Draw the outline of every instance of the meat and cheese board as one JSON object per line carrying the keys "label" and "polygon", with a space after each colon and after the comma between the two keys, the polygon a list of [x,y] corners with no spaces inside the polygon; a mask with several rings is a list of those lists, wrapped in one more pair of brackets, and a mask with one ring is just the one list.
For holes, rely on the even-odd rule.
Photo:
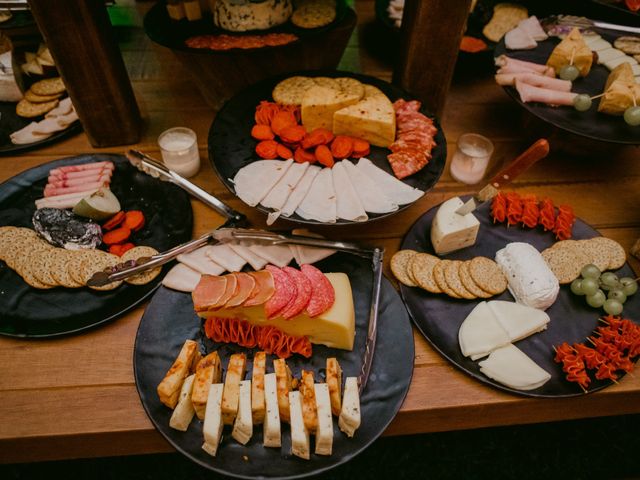
{"label": "meat and cheese board", "polygon": [[55,336],[79,332],[115,318],[141,302],[157,288],[165,272],[160,270],[126,283],[121,282],[97,289],[86,287],[85,280],[90,274],[120,261],[134,260],[137,253],[146,256],[168,249],[191,238],[192,226],[191,207],[186,194],[179,188],[151,177],[137,170],[123,156],[107,154],[88,154],[58,160],[27,170],[0,185],[0,246],[1,250],[0,279],[3,301],[0,310],[0,334],[30,338]]}
{"label": "meat and cheese board", "polygon": [[[620,320],[640,339],[640,299],[634,294],[637,289],[636,276],[627,263],[624,249],[612,240],[600,236],[592,227],[573,217],[569,207],[561,206],[556,210],[548,198],[539,203],[535,197],[510,193],[506,204],[524,199],[525,211],[509,206],[504,209],[504,195],[500,195],[471,213],[460,215],[454,212],[464,201],[455,197],[425,213],[409,230],[402,243],[400,252],[391,259],[392,270],[401,283],[401,294],[414,323],[432,345],[455,366],[481,382],[512,393],[535,397],[569,397],[599,390],[610,385],[633,368],[633,363],[640,351],[612,352],[619,357],[612,370],[606,370],[612,365],[603,356],[600,371],[580,356],[583,352],[598,356],[601,350],[606,351],[603,335],[610,333],[617,338]],[[586,362],[577,372],[562,363],[567,352]],[[622,284],[615,288],[630,285],[625,294],[612,293],[606,285],[607,276]],[[586,287],[593,288],[593,292],[582,291],[582,282]],[[615,298],[622,298],[624,305],[618,304]],[[556,235],[564,240],[557,242]]]}
{"label": "meat and cheese board", "polygon": [[[345,462],[363,450],[381,434],[396,414],[408,390],[413,370],[413,341],[410,321],[399,296],[386,279],[382,280],[377,328],[377,347],[368,381],[358,401],[347,400],[348,392],[357,391],[356,378],[361,372],[367,343],[369,316],[374,278],[370,259],[345,253],[325,254],[325,258],[309,265],[309,257],[279,268],[272,264],[257,270],[248,267],[224,276],[203,276],[195,283],[169,281],[154,295],[141,320],[134,348],[134,373],[142,404],[156,428],[178,451],[205,468],[238,478],[297,478],[320,473]],[[307,296],[300,304],[301,288],[282,314],[268,316],[288,289],[282,281],[282,271],[296,279],[301,274],[314,277],[311,300]],[[238,307],[241,288],[220,307],[209,309],[221,290],[226,291],[233,276],[239,280],[252,277],[259,284],[273,276],[275,283],[258,288],[258,293]],[[213,385],[207,381],[209,393],[203,397],[198,379],[207,367],[195,367],[195,380],[189,375],[194,351],[199,365],[213,364]],[[294,343],[263,342],[265,329],[284,328]],[[311,411],[317,406],[317,424],[307,430],[309,395],[307,388],[315,382],[316,394]],[[331,393],[331,410],[340,417],[332,419],[320,392],[326,385]],[[251,391],[248,418],[243,415],[243,388]],[[343,405],[334,410],[335,391],[339,402],[342,379],[345,379]],[[240,387],[233,410],[229,399],[238,383]],[[301,427],[297,409],[301,400],[305,425]],[[182,388],[173,382],[177,369],[181,371]],[[277,396],[270,386],[274,376],[278,383]],[[315,441],[309,442],[309,431],[315,432]],[[326,287],[336,293],[328,300]],[[358,417],[348,419],[351,407]],[[178,393],[186,395],[187,401],[177,399]],[[264,252],[263,247],[256,247],[255,252]],[[289,346],[282,351],[276,344]],[[255,407],[261,397],[263,406]]]}
{"label": "meat and cheese board", "polygon": [[216,116],[209,132],[209,155],[214,170],[228,189],[246,203],[267,214],[269,224],[279,217],[302,223],[337,225],[369,221],[386,217],[411,205],[436,183],[444,168],[446,156],[446,140],[440,124],[404,91],[376,78],[340,71],[311,71],[281,76],[263,81],[239,93],[227,102]]}

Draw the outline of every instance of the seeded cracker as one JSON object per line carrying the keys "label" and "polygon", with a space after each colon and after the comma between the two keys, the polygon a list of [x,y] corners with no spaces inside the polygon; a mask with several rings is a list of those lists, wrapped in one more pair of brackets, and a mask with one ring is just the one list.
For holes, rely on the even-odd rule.
{"label": "seeded cracker", "polygon": [[60,285],[67,288],[77,288],[82,286],[82,284],[74,280],[69,273],[67,269],[67,264],[70,262],[73,255],[73,251],[68,251],[62,248],[55,248],[51,256],[50,271],[51,277]]}
{"label": "seeded cracker", "polygon": [[[151,247],[145,246],[138,246],[129,250],[120,258],[120,262],[124,262],[144,257],[150,257],[159,254],[157,250]],[[143,285],[148,283],[154,279],[161,271],[162,267],[157,267],[153,269],[146,271],[134,276],[124,279],[127,283],[135,285]]]}
{"label": "seeded cracker", "polygon": [[585,265],[584,260],[581,261],[579,255],[574,248],[565,248],[557,249],[549,248],[542,252],[542,256],[551,270],[557,278],[560,284],[566,284],[570,283],[578,277],[583,266]]}
{"label": "seeded cracker", "polygon": [[470,275],[469,270],[469,266],[470,260],[465,262],[461,262],[458,268],[458,273],[461,281],[465,288],[470,292],[477,297],[482,298],[489,298],[493,296],[491,293],[485,291],[478,286],[473,280]]}
{"label": "seeded cracker", "polygon": [[30,90],[24,93],[24,98],[30,102],[35,103],[40,103],[49,102],[58,99],[62,94],[44,95],[38,95]]}
{"label": "seeded cracker", "polygon": [[45,79],[35,83],[31,86],[30,90],[37,95],[43,95],[41,96],[60,94],[66,90],[63,81],[59,76],[54,78]]}
{"label": "seeded cracker", "polygon": [[326,0],[305,0],[299,4],[293,13],[291,18],[291,22],[298,27],[309,29],[322,27],[327,25],[334,21],[336,16],[336,9],[335,2],[330,2]]}
{"label": "seeded cracker", "polygon": [[505,291],[507,287],[507,279],[497,263],[490,259],[485,257],[475,257],[469,264],[469,273],[474,282],[482,289],[492,294],[497,295]]}
{"label": "seeded cracker", "polygon": [[69,250],[69,260],[66,266],[68,274],[72,281],[82,286],[86,285],[81,267],[82,262],[87,258],[92,258],[94,255],[94,250]]}
{"label": "seeded cracker", "polygon": [[34,118],[43,115],[53,109],[59,104],[58,100],[54,100],[46,102],[38,103],[33,103],[23,98],[23,99],[19,101],[16,107],[16,113],[20,116],[26,118]]}
{"label": "seeded cracker", "polygon": [[467,299],[476,299],[477,297],[467,290],[462,283],[459,276],[459,267],[462,262],[457,260],[454,260],[446,266],[444,270],[444,274],[445,280],[447,284],[456,294],[462,298]]}
{"label": "seeded cracker", "polygon": [[307,90],[317,85],[311,77],[294,76],[286,79],[278,83],[273,90],[272,93],[273,98],[277,103],[285,105],[301,105],[303,96]]}
{"label": "seeded cracker", "polygon": [[421,253],[413,257],[408,267],[411,275],[418,285],[425,290],[434,293],[443,293],[433,277],[433,270],[435,265],[440,262],[439,258],[429,254]]}
{"label": "seeded cracker", "polygon": [[[80,264],[80,269],[83,280],[82,284],[86,285],[88,280],[96,273],[100,271],[104,271],[106,268],[115,266],[116,264],[120,263],[120,257],[100,250],[91,250],[93,255],[85,257]],[[122,281],[117,281],[106,285],[97,287],[93,286],[88,287],[93,289],[103,291],[115,289],[123,283]]]}
{"label": "seeded cracker", "polygon": [[433,269],[433,275],[436,282],[439,288],[445,293],[450,296],[454,298],[461,298],[458,294],[449,287],[446,281],[444,274],[444,270],[451,261],[447,260],[442,260],[436,264]]}
{"label": "seeded cracker", "polygon": [[600,247],[599,242],[594,242],[590,240],[580,240],[577,245],[584,254],[586,258],[586,263],[583,264],[594,264],[602,272],[607,270],[611,259],[611,253],[608,249]]}
{"label": "seeded cracker", "polygon": [[392,272],[398,281],[409,287],[413,287],[417,286],[411,277],[408,271],[408,266],[411,261],[417,254],[417,252],[413,250],[400,250],[393,255],[390,263]]}
{"label": "seeded cracker", "polygon": [[590,240],[600,247],[607,250],[610,256],[610,261],[608,267],[609,270],[616,270],[624,266],[626,259],[626,253],[623,247],[617,241],[604,237],[596,237]]}

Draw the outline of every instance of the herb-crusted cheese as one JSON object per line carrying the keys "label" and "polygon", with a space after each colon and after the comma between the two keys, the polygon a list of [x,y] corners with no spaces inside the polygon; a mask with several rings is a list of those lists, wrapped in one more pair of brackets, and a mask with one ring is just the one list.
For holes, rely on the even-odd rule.
{"label": "herb-crusted cheese", "polygon": [[282,24],[288,21],[293,11],[291,0],[266,0],[260,3],[248,0],[243,1],[235,0],[217,0],[214,7],[213,14],[213,20],[215,25],[229,31],[239,32],[253,30],[265,30]]}

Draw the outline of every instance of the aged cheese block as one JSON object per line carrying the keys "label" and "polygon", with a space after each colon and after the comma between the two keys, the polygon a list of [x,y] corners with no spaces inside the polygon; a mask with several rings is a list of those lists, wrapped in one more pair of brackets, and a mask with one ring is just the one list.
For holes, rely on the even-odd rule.
{"label": "aged cheese block", "polygon": [[439,208],[431,227],[431,239],[435,252],[440,255],[448,253],[470,246],[474,244],[479,230],[480,224],[473,214],[460,215],[455,212],[465,204],[459,197],[454,197],[444,202]]}
{"label": "aged cheese block", "polygon": [[631,64],[626,62],[624,62],[613,69],[609,75],[605,84],[604,91],[607,91],[613,82],[617,80],[633,84],[635,82],[634,75]]}
{"label": "aged cheese block", "polygon": [[609,86],[600,100],[598,111],[604,113],[615,115],[623,115],[626,109],[634,105],[634,99],[640,99],[640,84],[619,79],[613,81]]}
{"label": "aged cheese block", "polygon": [[555,47],[547,61],[547,65],[553,67],[557,75],[562,67],[570,64],[573,58],[573,63],[578,69],[582,77],[586,76],[589,72],[592,64],[593,58],[592,52],[585,42],[578,28],[574,28],[566,38],[564,39]]}
{"label": "aged cheese block", "polygon": [[376,146],[387,147],[395,141],[396,125],[395,111],[391,102],[385,95],[379,95],[373,90],[366,88],[365,89],[365,98],[354,105],[336,111],[333,117],[333,134],[338,135],[346,135],[361,138]]}
{"label": "aged cheese block", "polygon": [[291,15],[293,10],[291,0],[266,0],[260,3],[256,3],[249,0],[217,0],[214,5],[213,16],[214,24],[226,30],[238,32],[253,30],[262,30],[271,28],[287,22]]}
{"label": "aged cheese block", "polygon": [[301,112],[302,123],[309,132],[317,128],[323,128],[331,130],[333,125],[333,120],[335,112],[353,104],[357,103],[359,99],[356,95],[344,93],[327,87],[319,86],[309,88],[302,97]]}

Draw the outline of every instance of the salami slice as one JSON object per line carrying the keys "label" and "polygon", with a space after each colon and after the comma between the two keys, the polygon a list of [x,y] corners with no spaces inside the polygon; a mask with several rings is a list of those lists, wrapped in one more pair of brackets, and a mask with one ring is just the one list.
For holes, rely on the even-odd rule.
{"label": "salami slice", "polygon": [[294,268],[286,266],[283,270],[293,279],[296,285],[297,293],[295,297],[290,301],[282,311],[280,315],[285,319],[289,319],[301,313],[307,306],[311,298],[312,290],[311,281],[300,271]]}
{"label": "salami slice", "polygon": [[422,169],[428,162],[427,156],[421,150],[410,150],[408,149],[388,155],[388,161],[395,175],[398,179],[402,179],[415,173]]}
{"label": "salami slice", "polygon": [[259,270],[261,271],[249,272],[249,275],[253,277],[255,281],[255,285],[247,300],[244,301],[243,306],[247,307],[264,304],[266,302],[272,297],[275,291],[273,275],[265,270]]}
{"label": "salami slice", "polygon": [[272,318],[280,314],[280,313],[297,294],[296,286],[294,282],[284,270],[272,265],[267,265],[265,269],[273,275],[275,289],[274,293],[265,304],[265,313],[268,318]]}
{"label": "salami slice", "polygon": [[300,267],[302,272],[309,280],[312,287],[311,297],[306,308],[307,313],[311,317],[317,316],[325,312],[332,307],[335,300],[335,292],[333,286],[322,272],[313,265],[305,264]]}
{"label": "salami slice", "polygon": [[194,306],[196,312],[201,312],[213,309],[220,299],[224,294],[226,289],[227,279],[224,277],[208,275],[202,275],[201,279],[192,293],[192,298]]}

